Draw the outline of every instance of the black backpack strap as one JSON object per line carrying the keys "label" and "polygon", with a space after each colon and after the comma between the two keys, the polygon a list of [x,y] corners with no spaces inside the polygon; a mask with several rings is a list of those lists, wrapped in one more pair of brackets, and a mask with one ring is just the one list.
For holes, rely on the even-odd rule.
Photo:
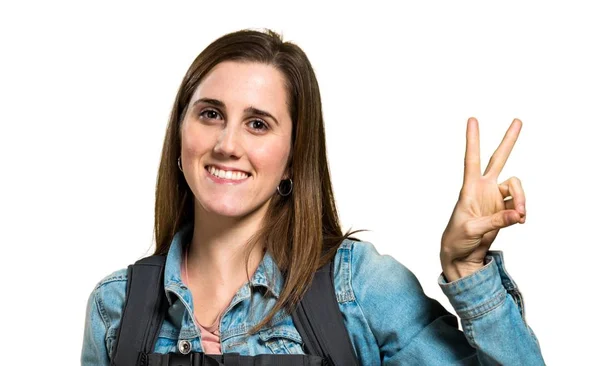
{"label": "black backpack strap", "polygon": [[334,265],[332,260],[316,271],[313,281],[308,290],[292,314],[293,321],[304,342],[306,350],[309,354],[317,355],[325,359],[329,365],[358,366],[359,364],[342,317],[335,293],[333,280],[334,274]]}
{"label": "black backpack strap", "polygon": [[166,257],[155,255],[138,260],[135,264],[128,267],[127,288],[125,304],[111,362],[111,366],[131,366],[145,363],[146,355],[152,352],[164,317],[166,301],[166,296],[164,290],[164,270]]}
{"label": "black backpack strap", "polygon": [[287,354],[261,354],[253,356],[240,355],[236,353],[228,353],[216,355],[210,355],[192,352],[186,355],[176,353],[160,354],[154,353],[148,355],[148,366],[247,366],[324,366],[323,360],[321,357],[313,355]]}

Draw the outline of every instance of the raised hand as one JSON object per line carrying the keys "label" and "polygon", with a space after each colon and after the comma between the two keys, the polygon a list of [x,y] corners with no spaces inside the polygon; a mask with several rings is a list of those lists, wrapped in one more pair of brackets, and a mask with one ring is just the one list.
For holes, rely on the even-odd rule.
{"label": "raised hand", "polygon": [[440,258],[444,275],[448,281],[453,281],[470,274],[481,268],[484,264],[485,256],[500,229],[518,223],[525,223],[525,195],[519,179],[512,177],[498,185],[497,179],[505,164],[519,135],[522,125],[520,120],[514,119],[499,146],[494,152],[482,176],[480,165],[480,150],[478,121],[474,118],[470,118],[467,123],[467,138],[463,184],[458,201],[455,207],[448,224],[442,236]]}

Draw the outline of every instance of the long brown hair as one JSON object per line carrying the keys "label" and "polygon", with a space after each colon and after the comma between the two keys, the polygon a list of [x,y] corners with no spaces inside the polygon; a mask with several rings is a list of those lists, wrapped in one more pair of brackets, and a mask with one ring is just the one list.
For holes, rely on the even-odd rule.
{"label": "long brown hair", "polygon": [[315,74],[305,53],[295,43],[283,42],[280,35],[272,31],[242,30],[225,35],[214,41],[196,57],[181,82],[170,116],[162,151],[156,186],[155,223],[156,254],[166,254],[176,232],[194,221],[194,197],[178,167],[177,162],[181,149],[180,127],[193,93],[205,76],[218,64],[224,61],[255,62],[272,65],[285,76],[288,95],[288,106],[293,126],[291,155],[288,168],[293,181],[293,193],[286,197],[275,194],[272,198],[260,230],[253,238],[252,243],[263,242],[286,280],[273,308],[265,318],[251,330],[252,334],[272,320],[274,315],[283,308],[291,312],[303,295],[312,280],[315,271],[333,258],[341,242],[355,232],[342,233],[333,194],[326,152],[325,136],[319,88]]}

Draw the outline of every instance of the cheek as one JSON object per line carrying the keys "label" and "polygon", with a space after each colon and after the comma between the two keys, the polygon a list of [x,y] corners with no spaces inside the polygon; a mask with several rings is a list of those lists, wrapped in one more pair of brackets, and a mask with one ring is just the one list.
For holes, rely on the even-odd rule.
{"label": "cheek", "polygon": [[212,149],[214,145],[213,140],[213,136],[211,136],[211,131],[203,130],[197,126],[195,127],[190,127],[182,129],[182,154],[192,157],[201,155]]}
{"label": "cheek", "polygon": [[249,156],[254,166],[259,170],[273,174],[280,174],[284,172],[288,158],[290,149],[289,143],[274,143],[270,144],[262,144],[249,152]]}

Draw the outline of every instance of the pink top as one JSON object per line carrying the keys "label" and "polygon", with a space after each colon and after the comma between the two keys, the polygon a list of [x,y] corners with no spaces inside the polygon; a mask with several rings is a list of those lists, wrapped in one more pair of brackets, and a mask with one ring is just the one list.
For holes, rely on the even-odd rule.
{"label": "pink top", "polygon": [[[205,327],[199,322],[197,318],[194,313],[194,321],[196,325],[197,325],[201,332],[201,340],[203,348],[205,354],[221,354],[220,335],[219,330],[219,326],[221,318],[223,312],[221,312],[213,324]],[[187,272],[187,251],[185,251],[183,261],[181,267],[182,280],[185,285],[189,287],[189,282]]]}

